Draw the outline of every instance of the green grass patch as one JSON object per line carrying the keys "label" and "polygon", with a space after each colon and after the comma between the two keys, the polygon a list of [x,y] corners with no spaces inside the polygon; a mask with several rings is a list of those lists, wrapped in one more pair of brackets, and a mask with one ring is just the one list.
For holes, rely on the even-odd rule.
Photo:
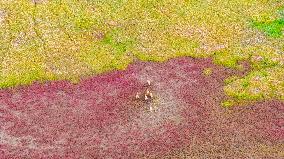
{"label": "green grass patch", "polygon": [[253,22],[253,26],[260,30],[264,32],[269,36],[271,37],[278,38],[283,36],[284,22],[284,17],[283,19],[279,19],[269,22]]}
{"label": "green grass patch", "polygon": [[279,38],[283,36],[284,26],[284,16],[283,11],[284,13],[284,7],[280,7],[277,11],[279,18],[274,20],[260,21],[254,21],[252,22],[252,26],[262,31],[268,35],[269,36],[275,38]]}
{"label": "green grass patch", "polygon": [[254,71],[250,73],[246,76],[242,78],[233,78],[233,80],[228,79],[228,80],[225,87],[224,86],[224,91],[230,96],[236,99],[241,100],[254,100],[265,99],[274,98],[281,99],[283,98],[284,82],[284,78],[283,68],[278,66],[270,68],[268,68],[256,71]]}

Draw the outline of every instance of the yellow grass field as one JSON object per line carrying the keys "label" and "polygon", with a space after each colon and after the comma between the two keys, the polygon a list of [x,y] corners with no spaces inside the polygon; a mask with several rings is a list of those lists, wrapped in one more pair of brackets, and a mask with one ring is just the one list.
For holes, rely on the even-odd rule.
{"label": "yellow grass field", "polygon": [[[72,0],[1,0],[0,5],[0,59],[1,63],[0,88],[5,88],[20,85],[30,84],[34,81],[41,81],[66,79],[76,82],[85,77],[116,69],[124,69],[136,59],[147,61],[164,61],[174,57],[187,56],[199,58],[206,57],[212,57],[217,64],[236,69],[243,69],[239,62],[244,61],[249,62],[252,68],[246,77],[234,77],[225,81],[224,91],[235,100],[247,100],[275,98],[284,100],[284,38],[283,34],[284,24],[284,1],[278,0],[229,0],[225,1],[217,0],[138,0],[134,1],[126,0],[108,0],[100,1],[82,0],[78,1]],[[208,75],[215,73],[211,71]]]}

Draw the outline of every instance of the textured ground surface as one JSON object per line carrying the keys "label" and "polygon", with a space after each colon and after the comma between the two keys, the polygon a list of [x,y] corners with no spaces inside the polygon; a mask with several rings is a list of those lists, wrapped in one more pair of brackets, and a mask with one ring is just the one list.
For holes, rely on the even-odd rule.
{"label": "textured ground surface", "polygon": [[41,80],[45,81],[63,79],[75,81],[80,77],[100,74],[107,71],[126,68],[136,58],[147,61],[160,61],[181,56],[200,57],[210,57],[214,59],[215,63],[229,67],[240,69],[239,61],[247,61],[254,67],[247,76],[233,79],[226,87],[226,93],[237,100],[266,99],[284,99],[284,49],[283,44],[284,38],[283,34],[284,24],[284,0],[278,0],[151,0],[119,0],[115,1],[111,0],[96,1],[86,0],[75,1],[71,0],[0,0],[0,88],[29,84],[35,81]]}
{"label": "textured ground surface", "polygon": [[[44,84],[35,84],[14,89],[1,90],[0,95],[0,159],[9,158],[227,158],[273,158],[278,159],[284,156],[283,148],[284,130],[283,123],[284,103],[277,101],[258,102],[244,107],[222,108],[219,103],[226,98],[222,92],[223,80],[228,76],[237,72],[219,67],[213,65],[209,59],[199,60],[187,58],[172,59],[165,63],[137,62],[123,71],[117,71],[84,80],[77,85],[62,81],[52,82]],[[148,88],[153,94],[153,100],[146,102],[141,97]],[[204,75],[204,68],[212,68],[212,75]],[[146,80],[151,80],[151,86],[147,86]],[[134,99],[138,92],[140,99]],[[150,105],[154,110],[150,111]]]}

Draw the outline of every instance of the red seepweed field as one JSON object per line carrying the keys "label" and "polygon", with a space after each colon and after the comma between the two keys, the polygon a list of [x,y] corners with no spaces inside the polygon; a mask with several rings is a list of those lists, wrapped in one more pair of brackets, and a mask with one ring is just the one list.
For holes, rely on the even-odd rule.
{"label": "red seepweed field", "polygon": [[[243,75],[247,72],[240,72],[214,65],[210,59],[176,58],[163,63],[145,62],[138,61],[132,64],[125,70],[111,72],[81,80],[78,84],[72,84],[66,81],[56,81],[45,83],[34,83],[29,86],[23,86],[0,91],[0,159],[17,158],[66,158],[70,159],[85,158],[228,158],[273,158],[278,159],[284,157],[284,130],[283,126],[284,120],[284,102],[273,100],[260,101],[255,103],[248,103],[244,106],[239,106],[224,108],[219,104],[227,98],[223,91],[224,79],[230,75],[235,74]],[[213,75],[204,75],[203,70],[207,68],[212,68]],[[145,100],[145,93],[152,92],[152,96]]]}

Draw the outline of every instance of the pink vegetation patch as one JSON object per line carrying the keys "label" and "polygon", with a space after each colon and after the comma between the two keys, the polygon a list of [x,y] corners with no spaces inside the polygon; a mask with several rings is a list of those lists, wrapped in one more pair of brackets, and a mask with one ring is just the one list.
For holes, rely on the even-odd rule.
{"label": "pink vegetation patch", "polygon": [[[42,84],[35,83],[30,86],[4,90],[0,91],[0,158],[96,158],[163,158],[168,155],[179,154],[175,158],[183,158],[180,154],[180,150],[187,152],[187,157],[217,157],[246,156],[245,152],[241,154],[232,150],[236,149],[248,152],[261,144],[270,145],[277,145],[283,141],[284,136],[283,123],[284,103],[276,101],[258,103],[247,107],[238,107],[230,109],[221,108],[220,103],[224,96],[222,89],[223,79],[234,71],[212,65],[211,59],[204,59],[200,60],[188,58],[178,58],[163,63],[139,62],[129,66],[125,71],[115,71],[87,79],[82,80],[79,84],[75,85],[65,81],[59,81]],[[213,67],[213,74],[207,77],[202,74],[203,68]],[[153,94],[145,100],[147,89]],[[258,155],[277,155],[274,151],[271,153]],[[212,146],[216,149],[212,152]],[[147,84],[148,79],[151,83]]]}

